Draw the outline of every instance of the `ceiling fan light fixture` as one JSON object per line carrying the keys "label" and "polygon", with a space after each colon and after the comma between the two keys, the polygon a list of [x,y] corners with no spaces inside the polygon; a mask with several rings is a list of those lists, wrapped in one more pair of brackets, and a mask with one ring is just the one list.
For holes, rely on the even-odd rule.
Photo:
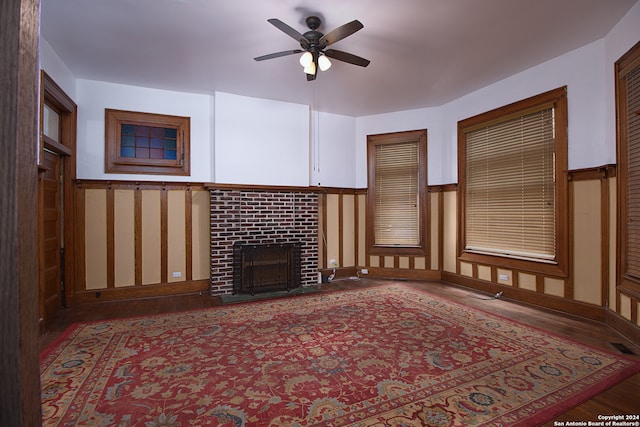
{"label": "ceiling fan light fixture", "polygon": [[328,57],[324,56],[326,55],[321,55],[318,59],[318,65],[321,71],[326,71],[330,68],[332,64]]}
{"label": "ceiling fan light fixture", "polygon": [[310,16],[305,20],[309,30],[303,34],[276,18],[266,20],[278,29],[297,41],[301,48],[272,53],[253,58],[257,61],[261,61],[296,54],[302,54],[298,59],[307,77],[307,81],[314,81],[317,76],[318,68],[322,71],[327,71],[332,65],[332,61],[328,58],[363,67],[369,65],[370,61],[353,54],[333,49],[323,50],[329,46],[355,33],[364,27],[360,21],[354,20],[343,25],[325,34],[319,31],[322,22],[318,16]]}
{"label": "ceiling fan light fixture", "polygon": [[307,51],[302,54],[299,61],[301,66],[305,68],[309,67],[312,63],[313,61],[313,57],[311,53]]}
{"label": "ceiling fan light fixture", "polygon": [[309,65],[304,68],[304,72],[307,74],[314,75],[316,74],[316,64],[313,62],[312,61]]}

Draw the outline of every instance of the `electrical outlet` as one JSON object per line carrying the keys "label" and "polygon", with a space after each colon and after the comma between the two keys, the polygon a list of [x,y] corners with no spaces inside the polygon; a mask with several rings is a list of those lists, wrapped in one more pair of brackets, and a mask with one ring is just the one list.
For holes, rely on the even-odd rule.
{"label": "electrical outlet", "polygon": [[499,276],[499,280],[503,281],[507,281],[509,280],[509,276],[505,274],[500,274]]}
{"label": "electrical outlet", "polygon": [[172,274],[174,278],[178,278],[181,277],[182,273],[181,275],[181,272],[173,272]]}

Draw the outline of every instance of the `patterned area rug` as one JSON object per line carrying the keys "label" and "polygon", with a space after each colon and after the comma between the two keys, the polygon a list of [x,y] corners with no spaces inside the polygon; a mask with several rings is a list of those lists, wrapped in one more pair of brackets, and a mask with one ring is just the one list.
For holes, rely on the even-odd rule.
{"label": "patterned area rug", "polygon": [[550,419],[640,370],[639,362],[553,336],[532,328],[400,285],[350,291],[312,294],[276,300],[246,303],[175,314],[74,325],[41,356],[43,425],[132,426],[425,426],[534,425]]}

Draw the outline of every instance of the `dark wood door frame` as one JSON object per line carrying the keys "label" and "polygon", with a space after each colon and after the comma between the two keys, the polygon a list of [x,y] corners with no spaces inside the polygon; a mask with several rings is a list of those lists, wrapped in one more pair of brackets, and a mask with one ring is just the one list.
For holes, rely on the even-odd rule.
{"label": "dark wood door frame", "polygon": [[[62,272],[65,279],[65,292],[63,305],[69,307],[74,305],[76,268],[75,260],[76,256],[75,199],[76,157],[77,105],[53,80],[45,71],[41,71],[41,94],[40,117],[43,117],[43,109],[45,104],[58,113],[60,120],[60,136],[58,142],[43,134],[43,123],[41,119],[39,157],[41,162],[45,148],[50,151],[63,157],[63,167],[62,174],[63,178],[62,187],[63,198],[62,202],[63,222],[62,226],[63,232],[62,239],[64,243],[65,259]],[[40,170],[44,170],[40,161]],[[43,212],[39,212],[40,219]]]}
{"label": "dark wood door frame", "polygon": [[39,0],[3,0],[0,4],[0,51],[2,55],[0,66],[0,146],[3,155],[0,159],[0,250],[0,271],[3,279],[0,288],[0,340],[2,347],[0,354],[0,426],[36,426],[41,425],[39,369],[37,271],[37,218],[34,214],[37,210],[37,154],[38,72]]}

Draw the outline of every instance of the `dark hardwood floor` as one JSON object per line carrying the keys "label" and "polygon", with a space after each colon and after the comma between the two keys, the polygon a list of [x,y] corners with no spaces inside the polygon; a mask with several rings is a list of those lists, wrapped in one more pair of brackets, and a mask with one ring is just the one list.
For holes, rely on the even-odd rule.
{"label": "dark hardwood floor", "polygon": [[[615,353],[622,354],[610,343],[622,343],[635,353],[634,357],[640,360],[640,343],[634,343],[626,339],[605,325],[600,323],[503,299],[486,299],[490,296],[469,289],[436,282],[402,281],[405,285],[420,289],[427,290],[432,293],[467,305],[519,321],[574,340]],[[95,303],[76,306],[70,309],[62,310],[48,326],[47,331],[41,338],[41,350],[49,345],[73,323],[190,310],[222,305],[220,297],[197,295],[190,295],[152,298],[132,301]],[[640,414],[640,374],[637,374],[563,414],[544,426],[556,426],[563,422],[572,421],[581,422],[598,421],[598,415],[615,415]],[[368,279],[356,280],[344,279],[320,285],[321,291],[336,291],[389,284],[393,280],[374,280]]]}

